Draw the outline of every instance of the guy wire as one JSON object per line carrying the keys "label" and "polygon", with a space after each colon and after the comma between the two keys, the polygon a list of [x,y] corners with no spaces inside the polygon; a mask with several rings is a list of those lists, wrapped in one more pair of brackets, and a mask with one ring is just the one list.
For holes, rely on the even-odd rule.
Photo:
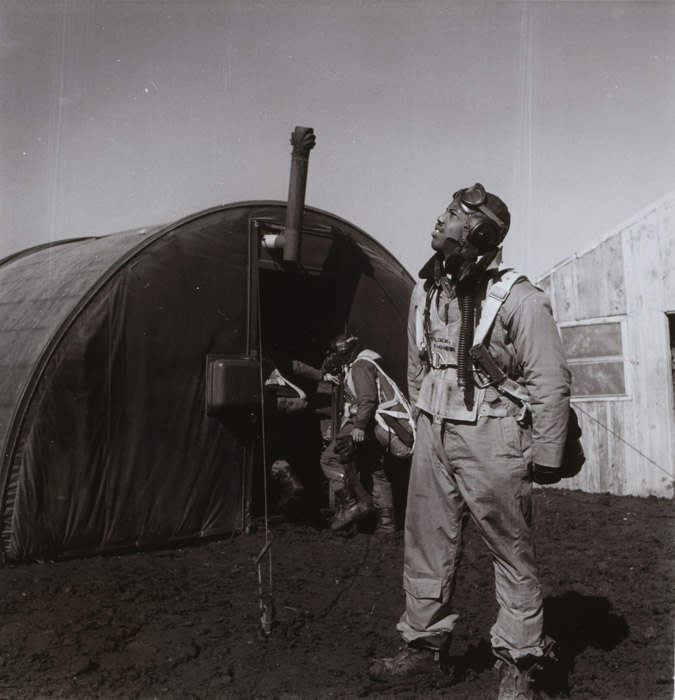
{"label": "guy wire", "polygon": [[573,407],[578,410],[583,414],[596,423],[614,437],[629,447],[658,469],[668,476],[672,479],[673,475],[659,464],[653,460],[629,442],[627,441],[584,409],[576,402]]}
{"label": "guy wire", "polygon": [[[258,299],[257,310],[258,344],[260,395],[261,429],[264,506],[265,547],[263,551],[268,550],[268,568],[269,592],[271,596],[273,584],[272,563],[272,552],[270,547],[269,534],[268,491],[266,438],[264,384],[263,365],[262,322],[260,284],[259,274],[257,277],[257,295]],[[260,579],[261,594],[262,597],[262,582]]]}

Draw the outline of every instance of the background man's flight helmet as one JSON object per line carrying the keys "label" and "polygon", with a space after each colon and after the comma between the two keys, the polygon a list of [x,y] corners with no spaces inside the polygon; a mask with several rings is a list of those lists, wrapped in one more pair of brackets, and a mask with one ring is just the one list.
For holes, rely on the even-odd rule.
{"label": "background man's flight helmet", "polygon": [[360,351],[361,347],[358,337],[352,334],[340,334],[331,341],[329,357],[332,364],[336,364],[342,366],[352,361]]}

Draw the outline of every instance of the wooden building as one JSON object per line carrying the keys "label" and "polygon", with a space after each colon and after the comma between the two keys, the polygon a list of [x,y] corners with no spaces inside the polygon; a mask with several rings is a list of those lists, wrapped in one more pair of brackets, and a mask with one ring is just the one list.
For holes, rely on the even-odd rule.
{"label": "wooden building", "polygon": [[589,492],[622,495],[672,497],[675,460],[675,404],[674,400],[675,344],[675,193],[658,201],[598,242],[567,259],[541,277],[537,282],[550,296],[572,373],[572,400],[580,419],[587,462],[580,475],[559,485]]}

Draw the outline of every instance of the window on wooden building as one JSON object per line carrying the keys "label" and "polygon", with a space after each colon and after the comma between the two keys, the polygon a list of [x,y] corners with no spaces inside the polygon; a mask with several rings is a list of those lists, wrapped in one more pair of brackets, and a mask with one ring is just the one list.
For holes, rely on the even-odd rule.
{"label": "window on wooden building", "polygon": [[560,331],[572,377],[572,398],[600,398],[621,397],[627,395],[624,342],[624,318],[607,318],[560,325]]}

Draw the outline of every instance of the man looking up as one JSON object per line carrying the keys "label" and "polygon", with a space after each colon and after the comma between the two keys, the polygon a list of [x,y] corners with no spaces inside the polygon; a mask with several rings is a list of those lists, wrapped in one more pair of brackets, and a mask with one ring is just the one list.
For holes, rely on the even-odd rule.
{"label": "man looking up", "polygon": [[440,215],[430,239],[434,255],[424,267],[412,295],[408,327],[409,348],[408,375],[410,401],[418,412],[417,435],[409,484],[405,530],[404,583],[406,606],[397,628],[407,645],[396,657],[376,660],[370,668],[371,677],[388,681],[447,665],[447,647],[458,616],[453,606],[453,592],[467,515],[473,520],[492,555],[499,613],[490,635],[501,677],[499,700],[533,699],[532,674],[550,648],[543,632],[543,598],[537,575],[531,520],[531,482],[552,483],[558,480],[568,421],[570,376],[549,301],[543,292],[521,276],[502,300],[485,342],[493,361],[528,399],[520,401],[479,380],[469,353],[474,341],[475,326],[484,311],[490,289],[508,272],[501,264],[501,246],[510,224],[510,214],[504,202],[478,184],[455,193],[447,209]]}

